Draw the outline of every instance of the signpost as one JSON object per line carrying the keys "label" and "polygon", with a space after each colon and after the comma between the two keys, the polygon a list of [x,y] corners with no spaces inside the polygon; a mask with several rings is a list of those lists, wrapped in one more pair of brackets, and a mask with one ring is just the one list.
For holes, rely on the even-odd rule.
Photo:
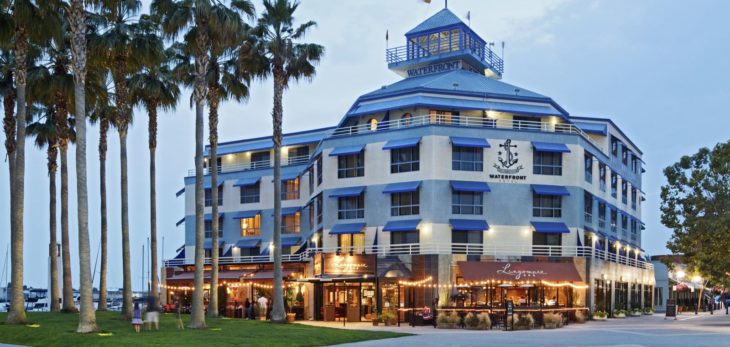
{"label": "signpost", "polygon": [[[508,330],[514,330],[514,305],[513,300],[506,300],[505,305],[506,310],[505,311],[505,317],[506,321],[507,321],[505,325]],[[511,318],[512,323],[508,324],[510,320],[509,318]]]}
{"label": "signpost", "polygon": [[669,317],[674,317],[674,320],[677,320],[677,306],[676,299],[667,299],[666,301],[666,305],[665,320]]}

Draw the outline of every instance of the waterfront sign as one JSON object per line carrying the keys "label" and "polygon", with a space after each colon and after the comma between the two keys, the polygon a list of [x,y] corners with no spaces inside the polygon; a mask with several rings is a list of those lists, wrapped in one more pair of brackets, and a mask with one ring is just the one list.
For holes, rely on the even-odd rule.
{"label": "waterfront sign", "polygon": [[498,153],[497,163],[493,163],[493,167],[497,170],[498,174],[491,174],[488,176],[492,179],[511,180],[525,180],[527,176],[519,174],[524,168],[519,159],[519,154],[517,151],[517,145],[512,143],[512,139],[506,139],[503,144],[499,144],[500,149]]}
{"label": "waterfront sign", "polygon": [[421,76],[449,71],[461,69],[462,68],[462,64],[460,60],[454,60],[456,61],[441,62],[428,65],[407,70],[408,77],[414,77]]}
{"label": "waterfront sign", "polygon": [[323,273],[329,275],[375,275],[375,260],[374,255],[340,255],[331,253],[324,255],[323,268]]}

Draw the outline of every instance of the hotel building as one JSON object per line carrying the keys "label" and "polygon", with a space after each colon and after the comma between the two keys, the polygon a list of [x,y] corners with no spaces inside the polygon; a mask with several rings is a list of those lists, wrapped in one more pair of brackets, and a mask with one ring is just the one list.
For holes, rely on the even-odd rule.
{"label": "hotel building", "polygon": [[[490,45],[448,9],[443,9],[405,34],[406,45],[385,50],[388,67],[403,79],[360,96],[335,126],[283,135],[281,182],[273,182],[273,145],[270,136],[221,143],[218,148],[219,186],[211,187],[206,169],[206,198],[212,189],[218,189],[218,202],[206,200],[206,257],[214,246],[220,251],[220,279],[229,303],[269,293],[272,280],[273,184],[281,184],[283,266],[289,304],[299,319],[333,320],[343,316],[352,321],[369,320],[378,312],[396,309],[403,320],[411,307],[472,308],[497,312],[511,299],[517,310],[564,310],[569,312],[653,307],[654,271],[642,248],[642,152],[611,119],[573,116],[550,97],[502,81],[503,62]],[[166,260],[163,283],[166,301],[190,291],[194,266],[194,171],[189,172],[178,195],[185,199],[185,217],[178,222],[185,233],[185,242],[174,259]],[[220,245],[210,243],[210,219],[220,218]],[[210,216],[210,205],[217,202],[220,216]]]}

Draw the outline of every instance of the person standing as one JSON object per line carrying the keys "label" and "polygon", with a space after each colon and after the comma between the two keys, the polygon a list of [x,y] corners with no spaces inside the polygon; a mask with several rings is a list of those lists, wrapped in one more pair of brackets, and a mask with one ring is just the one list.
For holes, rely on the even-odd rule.
{"label": "person standing", "polygon": [[243,318],[248,319],[252,318],[251,309],[252,304],[249,298],[246,298],[244,305]]}
{"label": "person standing", "polygon": [[142,326],[143,322],[141,318],[141,310],[139,304],[140,303],[135,303],[134,306],[132,323],[134,327],[134,330],[138,333],[140,332],[141,324]]}
{"label": "person standing", "polygon": [[176,302],[176,315],[177,315],[176,319],[177,329],[180,330],[184,330],[184,326],[181,315],[182,313],[182,306],[180,302],[178,302],[180,301]]}
{"label": "person standing", "polygon": [[265,320],[267,316],[268,300],[264,295],[261,295],[257,301],[258,302],[259,310],[259,317],[264,317]]}
{"label": "person standing", "polygon": [[146,315],[148,327],[148,330],[151,330],[153,323],[155,327],[155,330],[159,330],[159,308],[155,304],[153,296],[149,296],[148,298]]}

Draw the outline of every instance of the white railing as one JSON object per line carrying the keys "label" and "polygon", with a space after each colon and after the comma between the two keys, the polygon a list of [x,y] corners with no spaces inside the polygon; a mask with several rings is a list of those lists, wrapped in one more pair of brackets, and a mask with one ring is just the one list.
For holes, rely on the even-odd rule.
{"label": "white railing", "polygon": [[479,117],[437,114],[428,114],[424,115],[413,116],[407,119],[398,119],[379,122],[375,125],[370,123],[356,125],[338,128],[334,131],[333,136],[348,136],[375,132],[429,125],[439,125],[465,127],[508,129],[555,133],[577,134],[593,144],[603,151],[603,148],[578,127],[572,124],[502,119],[496,119]]}
{"label": "white railing", "polygon": [[[300,254],[286,255],[281,256],[284,262],[298,262],[311,260],[312,256],[319,253],[362,254],[376,254],[380,256],[399,255],[446,255],[459,254],[502,257],[581,257],[599,259],[645,269],[653,269],[653,264],[635,258],[595,249],[589,246],[542,246],[538,245],[502,244],[487,245],[458,243],[436,243],[432,244],[418,243],[416,244],[406,244],[346,247],[328,247],[310,248]],[[257,256],[225,257],[219,258],[219,264],[250,263],[260,263],[271,262],[273,258],[269,255]],[[173,259],[165,262],[166,266],[190,264],[186,259]],[[206,258],[205,263],[210,265],[210,258]]]}
{"label": "white railing", "polygon": [[[258,161],[246,163],[228,164],[224,164],[219,166],[219,173],[224,173],[228,172],[241,171],[269,168],[272,167],[271,160],[264,160],[262,161]],[[299,156],[289,157],[284,165],[299,165],[308,163],[310,157],[306,155],[304,156]],[[188,169],[188,176],[195,176],[195,169]],[[210,172],[210,168],[204,168],[203,173],[204,175],[208,175]]]}

